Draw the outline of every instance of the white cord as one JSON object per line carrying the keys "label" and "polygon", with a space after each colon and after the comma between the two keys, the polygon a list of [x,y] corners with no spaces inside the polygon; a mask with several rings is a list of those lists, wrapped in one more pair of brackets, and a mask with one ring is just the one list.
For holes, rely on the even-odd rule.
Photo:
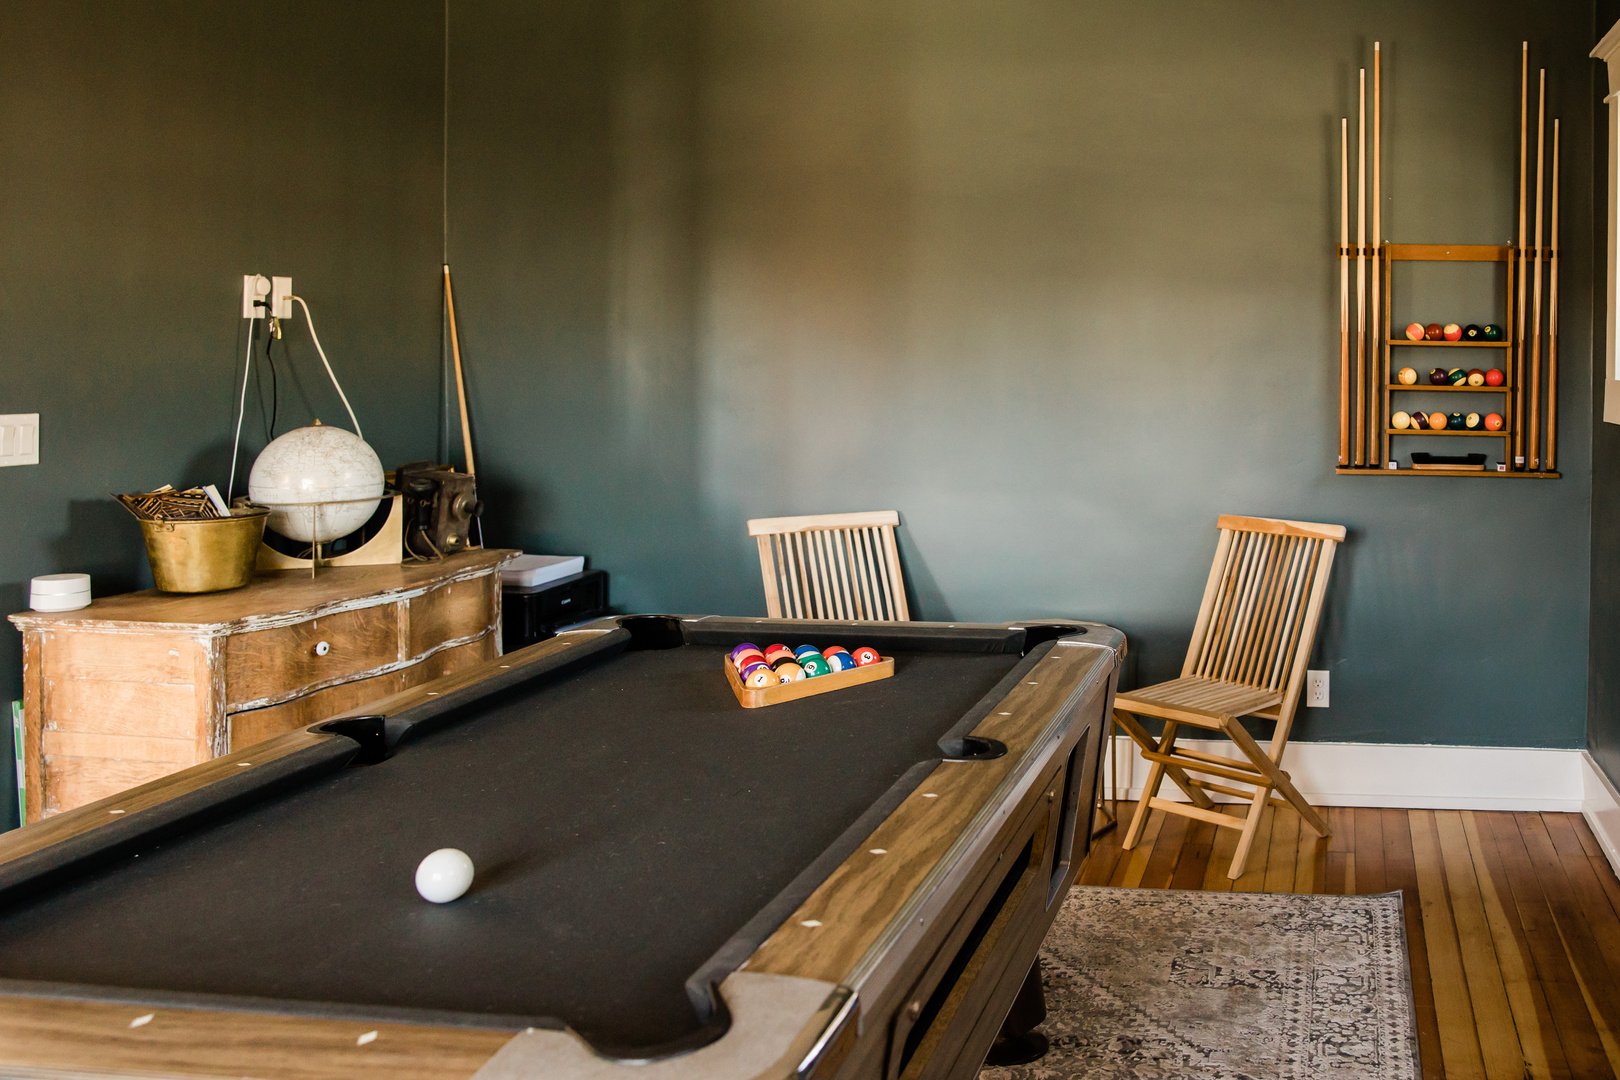
{"label": "white cord", "polygon": [[360,426],[345,394],[322,348],[315,330],[308,306],[302,298],[296,295],[289,294],[288,299],[295,301],[303,308],[306,321],[312,340],[333,384],[349,415],[356,435],[363,438]]}
{"label": "white cord", "polygon": [[241,431],[245,409],[245,398],[248,385],[255,331],[259,316],[251,316],[244,363],[244,374],[242,384],[228,484],[226,501],[229,506],[234,493],[234,480],[240,444]]}

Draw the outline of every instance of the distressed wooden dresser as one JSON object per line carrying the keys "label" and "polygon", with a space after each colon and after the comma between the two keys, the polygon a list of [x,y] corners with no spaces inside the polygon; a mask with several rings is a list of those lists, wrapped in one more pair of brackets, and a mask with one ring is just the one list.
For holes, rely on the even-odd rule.
{"label": "distressed wooden dresser", "polygon": [[148,591],[103,598],[80,610],[57,613],[26,612],[10,616],[23,635],[26,804],[29,821],[87,803],[188,766],[286,732],[500,654],[500,565],[517,552],[481,550],[395,566],[340,567],[262,575],[246,588],[221,593],[180,595]]}

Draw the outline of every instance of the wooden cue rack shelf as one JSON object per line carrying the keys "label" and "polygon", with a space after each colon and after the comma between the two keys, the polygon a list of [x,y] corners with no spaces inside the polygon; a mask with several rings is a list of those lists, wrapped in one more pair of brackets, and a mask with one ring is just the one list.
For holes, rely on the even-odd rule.
{"label": "wooden cue rack shelf", "polygon": [[[1374,42],[1371,135],[1372,242],[1367,237],[1368,133],[1366,69],[1359,74],[1356,174],[1356,233],[1352,244],[1350,229],[1350,156],[1348,118],[1341,119],[1340,236],[1335,251],[1340,273],[1340,421],[1337,475],[1556,478],[1558,373],[1557,348],[1559,197],[1559,120],[1552,120],[1550,184],[1547,180],[1546,69],[1540,70],[1533,175],[1528,162],[1529,43],[1521,44],[1518,242],[1499,245],[1398,244],[1382,239],[1381,150],[1381,44]],[[1420,263],[1501,263],[1505,281],[1499,325],[1505,327],[1500,341],[1406,340],[1392,307],[1391,279],[1398,265]],[[1456,394],[1487,396],[1454,399],[1483,406],[1465,411],[1482,412],[1499,402],[1504,422],[1500,429],[1395,429],[1392,418],[1407,395]],[[1460,447],[1498,447],[1501,455],[1493,468],[1401,465],[1398,455],[1437,438],[1487,439],[1490,443],[1464,442]],[[1413,366],[1424,379],[1418,356],[1438,367],[1499,367],[1505,380],[1498,386],[1402,384],[1396,374],[1402,367]],[[1404,352],[1410,349],[1486,350],[1459,354]],[[1533,218],[1527,227],[1527,203],[1534,184]]]}

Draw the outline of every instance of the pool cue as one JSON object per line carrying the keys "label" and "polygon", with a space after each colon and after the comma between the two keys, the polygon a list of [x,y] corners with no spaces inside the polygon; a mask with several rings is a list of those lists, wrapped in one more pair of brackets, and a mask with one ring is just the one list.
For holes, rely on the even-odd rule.
{"label": "pool cue", "polygon": [[1347,118],[1341,118],[1341,202],[1339,255],[1340,273],[1340,357],[1341,364],[1340,383],[1339,466],[1350,465],[1350,434],[1349,423],[1350,411],[1349,316],[1348,151]]}
{"label": "pool cue", "polygon": [[1548,359],[1547,382],[1548,387],[1545,470],[1555,472],[1557,405],[1557,338],[1559,215],[1559,122],[1556,118],[1553,123],[1553,140],[1551,186],[1551,217],[1549,247],[1549,285],[1547,349]]}
{"label": "pool cue", "polygon": [[444,290],[452,352],[454,373],[458,397],[459,413],[467,476],[475,475],[475,469],[467,402],[454,306],[450,265],[446,262],[443,267]]}
{"label": "pool cue", "polygon": [[1543,257],[1542,252],[1543,230],[1543,189],[1545,133],[1545,69],[1540,69],[1538,96],[1538,126],[1535,191],[1534,260],[1530,335],[1531,345],[1529,379],[1529,425],[1528,438],[1529,466],[1532,471],[1539,471],[1541,463],[1540,435],[1541,412],[1540,391],[1541,372],[1540,365],[1541,317]]}
{"label": "pool cue", "polygon": [[1517,308],[1509,366],[1513,390],[1511,468],[1518,469],[1523,465],[1524,394],[1523,347],[1526,267],[1525,263],[1526,223],[1525,187],[1527,140],[1528,58],[1528,41],[1521,45],[1521,110],[1519,130],[1520,137],[1518,238],[1515,259],[1518,267],[1517,282]]}
{"label": "pool cue", "polygon": [[1371,401],[1376,404],[1367,417],[1370,463],[1376,466],[1382,462],[1384,438],[1381,433],[1388,415],[1388,355],[1387,336],[1380,324],[1380,234],[1381,230],[1380,199],[1381,132],[1380,125],[1381,45],[1375,41],[1373,58],[1372,173],[1372,245],[1369,255],[1371,310],[1370,324],[1374,343],[1370,346],[1368,387]]}
{"label": "pool cue", "polygon": [[1367,413],[1372,411],[1366,396],[1367,375],[1366,370],[1366,290],[1365,267],[1366,215],[1366,72],[1364,68],[1360,70],[1359,89],[1357,204],[1356,264],[1356,307],[1357,321],[1356,344],[1356,383],[1362,411],[1357,413],[1355,463],[1358,467],[1366,464],[1368,448],[1365,443]]}

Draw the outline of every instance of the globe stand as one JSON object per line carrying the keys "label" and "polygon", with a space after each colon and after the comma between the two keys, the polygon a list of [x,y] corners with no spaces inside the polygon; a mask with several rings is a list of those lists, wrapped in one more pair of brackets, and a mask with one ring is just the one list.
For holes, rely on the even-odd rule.
{"label": "globe stand", "polygon": [[[322,543],[313,542],[311,558],[288,555],[261,542],[255,567],[261,572],[309,569],[312,577],[320,567],[374,565],[396,565],[402,562],[404,513],[402,496],[394,494],[382,496],[389,504],[388,515],[376,534],[356,549],[337,556],[322,557]],[[322,504],[310,504],[309,510],[312,522]]]}

